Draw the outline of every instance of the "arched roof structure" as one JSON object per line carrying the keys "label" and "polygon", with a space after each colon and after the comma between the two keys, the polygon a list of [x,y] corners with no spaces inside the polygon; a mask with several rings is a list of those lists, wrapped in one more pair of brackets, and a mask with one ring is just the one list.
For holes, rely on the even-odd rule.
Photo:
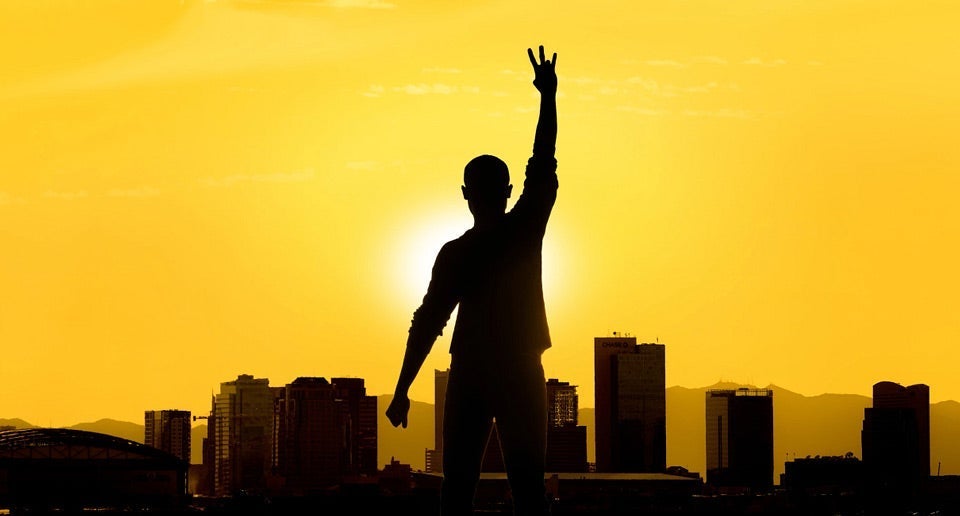
{"label": "arched roof structure", "polygon": [[176,456],[155,448],[133,441],[99,433],[79,430],[56,428],[32,428],[28,429],[11,430],[0,432],[0,460],[8,459],[111,460],[140,460],[177,465],[180,461]]}

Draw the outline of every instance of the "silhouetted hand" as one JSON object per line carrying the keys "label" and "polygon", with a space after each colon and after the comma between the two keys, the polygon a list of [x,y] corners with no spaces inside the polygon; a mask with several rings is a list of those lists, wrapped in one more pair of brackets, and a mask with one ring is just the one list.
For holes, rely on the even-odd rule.
{"label": "silhouetted hand", "polygon": [[392,425],[395,427],[402,425],[403,428],[406,428],[408,423],[408,413],[410,406],[409,398],[405,395],[399,395],[395,394],[386,412],[386,414]]}
{"label": "silhouetted hand", "polygon": [[541,44],[539,47],[539,58],[540,60],[539,65],[532,49],[528,48],[528,55],[534,70],[535,76],[533,83],[538,90],[544,95],[552,94],[556,93],[558,80],[555,70],[557,56],[554,52],[551,60],[547,60],[545,56],[544,48]]}

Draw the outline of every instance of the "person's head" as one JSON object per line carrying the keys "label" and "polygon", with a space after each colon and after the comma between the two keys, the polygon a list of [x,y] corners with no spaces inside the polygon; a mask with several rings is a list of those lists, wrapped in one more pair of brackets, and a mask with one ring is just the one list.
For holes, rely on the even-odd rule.
{"label": "person's head", "polygon": [[480,155],[468,162],[464,170],[464,185],[461,187],[464,199],[468,200],[468,206],[476,221],[484,222],[492,218],[501,216],[505,213],[507,201],[511,194],[512,187],[510,183],[508,167],[501,159],[491,155]]}

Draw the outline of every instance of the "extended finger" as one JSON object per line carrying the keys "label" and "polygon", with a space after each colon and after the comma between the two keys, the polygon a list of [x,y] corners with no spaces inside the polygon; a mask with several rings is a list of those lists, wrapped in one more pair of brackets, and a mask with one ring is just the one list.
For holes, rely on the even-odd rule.
{"label": "extended finger", "polygon": [[536,68],[537,64],[532,49],[528,48],[528,56],[532,65]]}
{"label": "extended finger", "polygon": [[554,67],[556,65],[557,57],[557,53],[555,52],[552,57],[551,63],[552,63]]}
{"label": "extended finger", "polygon": [[543,45],[540,45],[539,48],[539,53],[541,65],[545,60],[545,53]]}

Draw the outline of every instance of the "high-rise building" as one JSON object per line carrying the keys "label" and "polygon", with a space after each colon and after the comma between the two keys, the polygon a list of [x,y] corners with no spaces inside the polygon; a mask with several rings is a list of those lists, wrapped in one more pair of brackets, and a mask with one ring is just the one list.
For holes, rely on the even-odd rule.
{"label": "high-rise building", "polygon": [[586,426],[578,426],[578,397],[575,386],[557,379],[548,379],[546,384],[548,415],[547,432],[546,468],[547,472],[587,472],[586,447]]}
{"label": "high-rise building", "polygon": [[611,337],[596,337],[594,345],[595,356],[596,472],[663,472],[666,468],[666,408],[665,385],[665,346],[658,343],[636,344],[636,337],[615,335]]}
{"label": "high-rise building", "polygon": [[922,384],[905,386],[884,380],[873,385],[873,407],[865,409],[861,439],[864,468],[870,475],[869,480],[873,486],[885,489],[913,489],[930,475],[930,465],[929,386]]}
{"label": "high-rise building", "polygon": [[342,420],[346,422],[346,432],[344,436],[347,452],[344,456],[343,470],[346,475],[374,475],[378,472],[377,443],[377,425],[378,417],[376,396],[367,396],[363,378],[355,378],[333,377],[330,381],[334,387],[337,401],[340,403]]}
{"label": "high-rise building", "polygon": [[716,486],[732,486],[765,489],[773,486],[773,390],[741,388],[710,390],[706,391],[706,449],[707,483]]}
{"label": "high-rise building", "polygon": [[144,444],[163,450],[176,456],[187,463],[191,461],[191,412],[180,410],[145,411],[145,429]]}
{"label": "high-rise building", "polygon": [[268,379],[242,374],[236,380],[221,383],[220,390],[214,397],[210,424],[214,425],[213,462],[214,491],[216,495],[232,495],[242,491],[250,493],[262,492],[266,489],[267,476],[271,468],[273,442],[274,391],[270,388]]}
{"label": "high-rise building", "polygon": [[343,437],[345,432],[333,386],[324,378],[300,377],[284,387],[275,402],[273,465],[277,474],[283,478],[285,487],[294,490],[319,489],[336,485],[340,479],[342,456],[346,451]]}
{"label": "high-rise building", "polygon": [[443,442],[442,429],[442,424],[444,412],[445,396],[449,373],[449,369],[444,370],[435,370],[435,398],[434,402],[435,420],[435,439],[434,448],[426,450],[425,463],[425,472],[442,473]]}

